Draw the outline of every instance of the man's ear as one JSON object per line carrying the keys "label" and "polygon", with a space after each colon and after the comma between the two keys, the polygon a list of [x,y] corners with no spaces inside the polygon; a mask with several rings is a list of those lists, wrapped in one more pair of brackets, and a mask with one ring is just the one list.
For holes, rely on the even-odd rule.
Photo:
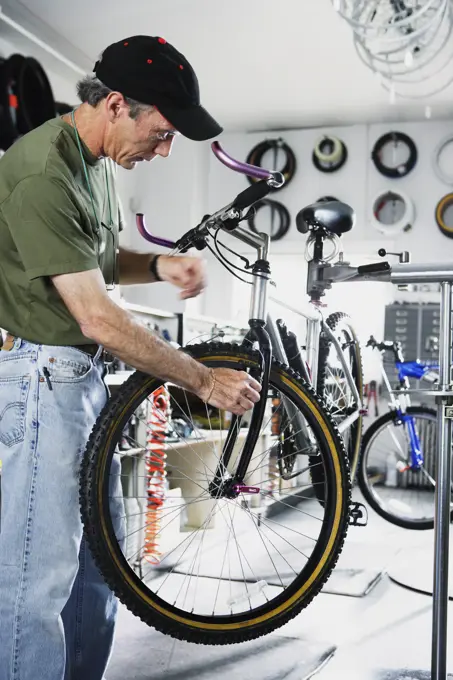
{"label": "man's ear", "polygon": [[127,106],[123,95],[119,92],[114,91],[108,94],[106,98],[105,103],[106,108],[110,122],[114,123],[121,115],[124,110]]}

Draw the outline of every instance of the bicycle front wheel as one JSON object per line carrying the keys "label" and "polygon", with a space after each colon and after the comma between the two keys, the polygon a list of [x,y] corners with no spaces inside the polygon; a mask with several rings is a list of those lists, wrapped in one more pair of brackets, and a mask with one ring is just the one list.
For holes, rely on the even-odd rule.
{"label": "bicycle front wheel", "polygon": [[[413,420],[410,426],[396,411],[390,411],[376,420],[366,431],[363,440],[362,453],[358,476],[359,487],[366,500],[377,513],[386,520],[396,525],[407,529],[420,530],[432,529],[434,525],[437,448],[437,415],[434,409],[418,406],[407,408],[406,414]],[[413,453],[414,447],[409,428],[413,426],[419,442],[423,461],[419,469],[413,466]],[[450,517],[453,519],[453,508]]]}
{"label": "bicycle front wheel", "polygon": [[[287,368],[276,364],[272,365],[268,398],[269,408],[244,481],[248,488],[237,489],[211,485],[226,436],[225,414],[211,408],[189,392],[140,373],[134,374],[104,409],[92,433],[84,460],[80,487],[83,522],[91,550],[107,582],[124,604],[147,624],[174,637],[203,644],[229,644],[257,638],[283,625],[309,604],[327,580],[337,560],[345,538],[349,518],[350,482],[342,440],[315,394]],[[271,435],[271,422],[289,402],[304,419],[307,435],[307,450],[297,450],[296,481],[289,482],[279,479],[277,462],[280,437]],[[234,345],[208,344],[187,348],[189,353],[206,366],[255,371],[259,368],[259,354]],[[324,503],[322,508],[314,498],[309,469],[313,465],[323,468]],[[241,428],[224,479],[234,476],[247,428]],[[135,465],[137,469],[131,482],[130,468]]]}

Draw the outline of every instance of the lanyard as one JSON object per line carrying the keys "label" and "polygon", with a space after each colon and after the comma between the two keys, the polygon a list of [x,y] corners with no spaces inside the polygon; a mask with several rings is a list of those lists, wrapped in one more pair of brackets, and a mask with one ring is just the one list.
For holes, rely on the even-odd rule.
{"label": "lanyard", "polygon": [[[82,162],[85,177],[91,201],[94,217],[100,231],[101,223],[96,212],[92,188],[84,157],[78,132],[75,122],[74,113],[74,109],[71,113],[71,117],[76,136],[79,151]],[[109,231],[113,223],[112,216],[111,205],[106,161],[104,159],[105,184],[108,201],[110,222],[108,227]]]}

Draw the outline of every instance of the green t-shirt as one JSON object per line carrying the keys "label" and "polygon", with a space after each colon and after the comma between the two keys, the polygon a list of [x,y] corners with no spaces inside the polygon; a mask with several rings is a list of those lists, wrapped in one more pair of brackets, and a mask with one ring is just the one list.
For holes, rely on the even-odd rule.
{"label": "green t-shirt", "polygon": [[121,210],[115,183],[116,165],[109,159],[96,159],[82,141],[82,148],[92,189],[96,214],[102,226],[99,226],[94,214],[74,129],[57,117],[29,133],[16,142],[0,160],[0,327],[13,334],[33,342],[55,345],[85,344],[91,342],[82,333],[51,281],[49,276],[101,268],[107,287],[118,282],[117,264],[118,234],[122,227]]}

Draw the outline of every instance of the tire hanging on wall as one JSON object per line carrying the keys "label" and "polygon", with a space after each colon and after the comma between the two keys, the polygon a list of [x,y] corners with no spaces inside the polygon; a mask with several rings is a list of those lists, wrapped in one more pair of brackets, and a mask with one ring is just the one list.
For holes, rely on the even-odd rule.
{"label": "tire hanging on wall", "polygon": [[346,162],[348,155],[347,149],[344,143],[338,138],[333,136],[323,135],[316,142],[312,155],[312,162],[319,171],[329,173],[339,170]]}
{"label": "tire hanging on wall", "polygon": [[10,96],[10,102],[14,101],[15,106],[11,105],[12,113],[15,117],[17,130],[20,135],[25,134],[56,116],[56,108],[51,85],[44,70],[38,61],[32,57],[26,57],[20,54],[14,54],[9,57],[4,66],[7,74]]}
{"label": "tire hanging on wall", "polygon": [[[388,178],[398,178],[406,176],[413,169],[416,164],[418,155],[416,146],[414,142],[409,136],[404,133],[392,131],[378,138],[373,148],[371,156],[377,170],[383,175]],[[384,147],[392,142],[395,144],[399,142],[407,146],[409,150],[409,157],[406,162],[401,163],[394,167],[386,166],[381,159],[382,151]]]}
{"label": "tire hanging on wall", "polygon": [[445,147],[450,143],[453,143],[453,135],[449,133],[449,135],[441,140],[436,147],[433,154],[432,164],[436,175],[443,183],[449,185],[453,185],[453,175],[448,175],[441,169],[439,161],[440,160],[440,156]]}
{"label": "tire hanging on wall", "polygon": [[[388,190],[377,195],[372,204],[372,224],[376,230],[388,236],[395,235],[399,233],[408,231],[412,228],[415,217],[415,210],[413,202],[408,195],[400,191]],[[399,200],[403,202],[405,207],[403,215],[396,222],[387,224],[381,221],[378,216],[379,212],[386,203],[393,200]]]}
{"label": "tire hanging on wall", "polygon": [[437,225],[442,233],[449,238],[453,238],[453,226],[448,226],[445,222],[444,218],[446,210],[453,205],[453,193],[449,193],[442,197],[438,203],[435,210],[435,217]]}
{"label": "tire hanging on wall", "polygon": [[279,222],[274,232],[270,235],[271,241],[277,241],[284,237],[288,232],[290,225],[290,215],[288,209],[280,202],[265,198],[255,203],[250,212],[250,217],[247,217],[247,221],[250,228],[253,232],[258,233],[261,231],[256,224],[256,219],[260,210],[261,210],[265,207],[270,207],[271,211],[274,211],[272,216],[277,215]]}
{"label": "tire hanging on wall", "polygon": [[[291,148],[280,138],[264,140],[254,147],[249,153],[246,160],[247,163],[261,167],[261,162],[265,154],[270,150],[274,150],[276,158],[279,149],[283,151],[286,157],[283,168],[279,170],[285,178],[285,184],[278,188],[271,188],[272,192],[278,191],[287,186],[294,176],[296,169],[296,160],[295,155]],[[253,184],[260,180],[247,176],[248,181]],[[279,169],[274,167],[273,170]]]}

